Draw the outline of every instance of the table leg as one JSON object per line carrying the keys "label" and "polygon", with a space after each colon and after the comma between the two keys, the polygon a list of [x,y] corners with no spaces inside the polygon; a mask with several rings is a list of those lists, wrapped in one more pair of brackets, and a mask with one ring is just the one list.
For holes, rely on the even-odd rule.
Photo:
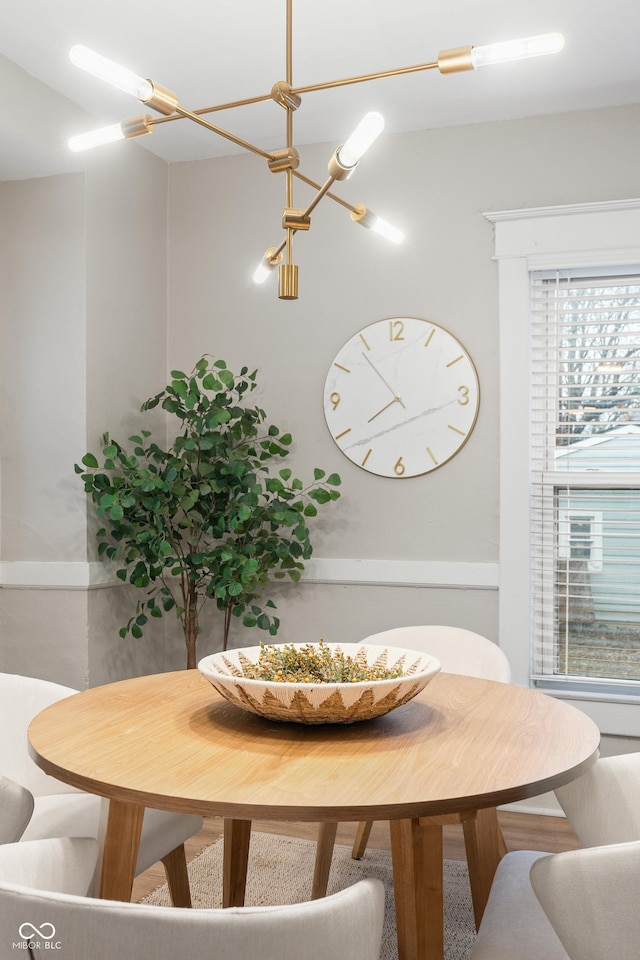
{"label": "table leg", "polygon": [[173,905],[177,907],[192,908],[192,903],[184,843],[181,844],[161,859],[165,869],[168,885]]}
{"label": "table leg", "polygon": [[311,899],[323,898],[326,894],[338,823],[334,822],[321,822],[319,826]]}
{"label": "table leg", "polygon": [[112,799],[109,802],[105,833],[103,842],[101,880],[99,897],[103,899],[130,901],[135,873],[144,812],[144,806]]}
{"label": "table leg", "polygon": [[475,810],[466,818],[462,815],[464,837],[476,928],[479,928],[489,895],[495,872],[500,861],[507,851],[495,808]]}
{"label": "table leg", "polygon": [[224,849],[223,854],[223,907],[244,906],[247,871],[252,822],[248,820],[238,820],[225,818],[223,822]]}
{"label": "table leg", "polygon": [[373,825],[373,821],[361,821],[358,826],[355,837],[352,852],[352,858],[358,860],[364,857],[369,838]]}
{"label": "table leg", "polygon": [[399,960],[443,960],[444,953],[442,825],[437,823],[421,824],[418,819],[405,820],[391,820],[390,825]]}

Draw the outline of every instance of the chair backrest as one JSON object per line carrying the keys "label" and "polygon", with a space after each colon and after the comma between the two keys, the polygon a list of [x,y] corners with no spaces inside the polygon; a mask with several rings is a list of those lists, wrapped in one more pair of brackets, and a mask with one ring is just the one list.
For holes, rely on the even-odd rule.
{"label": "chair backrest", "polygon": [[[99,856],[99,844],[95,838],[73,838],[63,837],[13,843],[0,846],[0,885],[16,886],[27,889],[32,893],[50,892],[85,897],[90,890]],[[6,929],[0,922],[0,930]],[[0,942],[0,957],[2,954],[2,946]]]}
{"label": "chair backrest", "polygon": [[[609,957],[619,960],[637,960],[640,950],[640,841],[555,854],[535,861],[530,872],[531,884],[558,937],[571,960],[602,960]],[[517,937],[517,918],[514,918],[514,937]]]}
{"label": "chair backrest", "polygon": [[28,751],[27,729],[32,719],[42,710],[51,704],[76,693],[74,689],[48,681],[19,675],[0,673],[0,727],[2,734],[0,741],[0,773],[28,788],[35,797],[66,792],[77,792],[74,788],[64,784],[41,771],[30,757]]}
{"label": "chair backrest", "polygon": [[[75,839],[25,842],[0,848],[0,936],[7,944],[20,941],[20,931],[35,942],[49,938],[40,951],[33,949],[32,957],[47,960],[52,941],[57,946],[55,956],[61,960],[137,960],[141,957],[152,957],[156,960],[174,960],[179,957],[197,957],[202,960],[320,960],[379,960],[384,912],[384,888],[379,880],[367,879],[326,898],[289,906],[253,907],[206,910],[189,910],[101,900],[43,890],[40,881],[37,889],[24,881],[44,874],[49,885],[71,859],[82,860],[87,849],[77,845],[93,842]],[[26,848],[32,848],[28,852],[31,865],[19,874],[21,883],[15,883],[16,860]],[[9,955],[0,941],[0,956]]]}
{"label": "chair backrest", "polygon": [[505,654],[497,645],[485,637],[463,628],[440,625],[417,625],[390,629],[367,637],[364,642],[372,644],[390,645],[423,651],[432,655],[440,661],[443,672],[459,674],[509,683],[511,676],[510,666]]}
{"label": "chair backrest", "polygon": [[13,843],[20,839],[31,817],[34,806],[34,799],[30,791],[18,783],[0,774],[0,844]]}
{"label": "chair backrest", "polygon": [[582,844],[587,847],[636,841],[640,841],[640,752],[599,759],[587,772],[577,779],[555,791],[558,800]]}

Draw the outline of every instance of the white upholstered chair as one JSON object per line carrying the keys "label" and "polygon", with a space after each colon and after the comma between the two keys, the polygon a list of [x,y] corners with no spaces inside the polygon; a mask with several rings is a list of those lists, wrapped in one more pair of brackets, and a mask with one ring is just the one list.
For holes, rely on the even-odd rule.
{"label": "white upholstered chair", "polygon": [[[394,628],[366,637],[362,642],[367,644],[399,647],[423,651],[432,655],[440,661],[443,671],[507,683],[511,680],[510,665],[504,652],[494,643],[482,635],[463,628],[440,625],[418,625]],[[326,891],[336,831],[336,824],[322,824],[319,829],[312,895],[316,897],[323,896]],[[373,822],[363,821],[358,826],[352,854],[355,859],[360,859],[364,855]]]}
{"label": "white upholstered chair", "polygon": [[498,867],[487,906],[470,960],[606,960],[637,960],[640,950],[640,840],[634,842],[595,847],[551,855],[529,851],[519,851],[507,854]]}
{"label": "white upholstered chair", "polygon": [[581,777],[556,790],[556,795],[581,842],[587,849],[550,856],[539,852],[521,851],[510,853],[499,864],[471,960],[539,960],[600,960],[609,956],[618,960],[634,960],[640,953],[640,838],[640,752],[600,759]]}
{"label": "white upholstered chair", "polygon": [[586,847],[640,840],[640,753],[635,752],[606,758],[602,757],[582,776],[555,791],[556,796],[582,845]]}
{"label": "white upholstered chair", "polygon": [[186,910],[85,898],[97,856],[97,844],[92,840],[63,838],[0,846],[0,958],[12,956],[12,944],[24,939],[43,943],[42,949],[31,947],[34,960],[50,956],[48,948],[54,942],[59,960],[137,960],[178,960],[183,957],[205,960],[355,960],[379,960],[384,912],[384,888],[379,880],[367,879],[320,901],[281,906]]}
{"label": "white upholstered chair", "polygon": [[[0,742],[0,773],[27,788],[35,800],[32,816],[21,839],[32,840],[55,837],[98,837],[101,801],[98,796],[80,791],[47,775],[33,762],[28,752],[27,728],[35,715],[54,702],[78,692],[74,689],[48,681],[0,672],[0,727],[2,731]],[[190,906],[184,842],[200,830],[203,822],[199,816],[147,809],[144,816],[136,874],[142,872],[162,859],[174,904],[182,906]]]}
{"label": "white upholstered chair", "polygon": [[34,799],[29,790],[7,777],[0,775],[0,844],[11,843],[19,840],[28,824],[34,808]]}
{"label": "white upholstered chair", "polygon": [[539,859],[531,866],[530,877],[534,891],[562,944],[571,960],[602,960],[609,957],[619,960],[636,960],[640,952],[640,841],[589,848]]}
{"label": "white upholstered chair", "polygon": [[497,644],[477,633],[463,628],[441,625],[420,625],[394,628],[364,638],[363,643],[375,645],[388,645],[427,652],[440,661],[444,672],[464,675],[508,683],[511,678],[511,670],[507,657]]}

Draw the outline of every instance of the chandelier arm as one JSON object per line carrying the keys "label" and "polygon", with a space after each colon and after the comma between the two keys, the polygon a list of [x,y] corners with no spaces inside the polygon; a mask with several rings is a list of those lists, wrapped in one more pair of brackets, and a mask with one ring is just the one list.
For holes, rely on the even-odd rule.
{"label": "chandelier arm", "polygon": [[[207,106],[193,111],[194,115],[202,116],[206,114],[269,101],[273,99],[271,93],[267,94],[221,104]],[[178,120],[185,119],[181,116],[174,114],[173,115],[153,118],[153,124],[161,124]]]}
{"label": "chandelier arm", "polygon": [[398,76],[431,69],[435,69],[439,67],[439,61],[437,61],[391,70],[346,78],[322,83],[292,88],[291,93],[297,95],[305,93],[317,91],[379,79]]}
{"label": "chandelier arm", "polygon": [[276,260],[278,256],[284,249],[287,243],[287,237],[285,236],[281,242],[278,247],[274,248],[274,251],[270,259],[274,261]]}
{"label": "chandelier arm", "polygon": [[[439,61],[433,62],[382,72],[358,76],[301,87],[291,88],[291,93],[297,95],[304,93],[318,91],[362,82],[407,74],[439,67]],[[192,112],[197,115],[202,116],[211,113],[269,101],[273,99],[271,93],[249,98],[203,107]],[[153,125],[166,123],[181,119],[180,115],[174,115],[152,119]]]}
{"label": "chandelier arm", "polygon": [[[349,78],[302,87],[292,88],[290,92],[297,95],[308,92],[312,92],[372,80],[385,78],[439,67],[438,61],[435,62],[394,70]],[[274,98],[270,93],[249,98],[203,107],[192,112],[200,117],[207,114],[270,101]],[[153,118],[152,125],[158,125],[184,119],[179,115],[175,115]]]}
{"label": "chandelier arm", "polygon": [[196,113],[185,109],[180,104],[175,107],[176,112],[183,117],[191,120],[211,131],[251,152],[260,156],[268,161],[274,160],[273,155],[250,143],[205,119]]}
{"label": "chandelier arm", "polygon": [[[326,190],[324,195],[340,204],[350,211],[356,213],[357,211],[356,205],[351,204],[342,198],[328,190]],[[317,190],[321,190],[322,189],[321,185],[307,177],[298,170],[292,170],[292,175]]]}
{"label": "chandelier arm", "polygon": [[[422,71],[439,67],[439,61],[433,62],[382,72],[358,76],[301,87],[292,88],[290,92],[295,95],[338,87],[347,85]],[[192,112],[199,116],[247,105],[251,105],[272,100],[272,94],[267,94],[221,104],[207,106],[198,109]],[[153,125],[175,121],[183,118],[175,114],[167,117],[153,118]]]}
{"label": "chandelier arm", "polygon": [[327,193],[330,187],[335,181],[335,177],[329,175],[329,177],[322,186],[318,187],[315,196],[303,212],[301,216],[303,218],[307,218],[315,208],[320,201]]}

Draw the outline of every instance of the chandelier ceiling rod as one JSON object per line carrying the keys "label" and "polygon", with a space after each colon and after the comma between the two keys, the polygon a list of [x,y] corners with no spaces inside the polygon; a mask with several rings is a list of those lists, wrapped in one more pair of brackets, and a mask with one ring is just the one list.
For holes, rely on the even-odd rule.
{"label": "chandelier ceiling rod", "polygon": [[[380,233],[397,244],[403,239],[401,232],[376,216],[362,204],[351,204],[330,190],[334,182],[348,179],[364,153],[382,131],[384,120],[377,112],[367,114],[348,140],[336,149],[328,164],[328,179],[321,185],[298,171],[299,155],[294,145],[293,116],[300,105],[303,94],[435,69],[444,74],[473,70],[482,65],[558,52],[565,42],[558,33],[480,47],[469,46],[441,51],[436,61],[297,87],[293,86],[293,0],[286,0],[286,51],[285,80],[276,82],[268,94],[201,108],[191,111],[181,105],[176,94],[152,81],[138,76],[84,47],[73,47],[70,53],[73,62],[90,73],[135,96],[138,100],[159,113],[159,118],[145,114],[108,127],[72,138],[69,143],[71,150],[80,150],[119,139],[128,139],[152,133],[156,126],[176,120],[187,119],[265,160],[273,173],[285,173],[285,205],[281,222],[286,235],[278,246],[268,248],[254,274],[255,282],[263,282],[278,266],[280,299],[298,298],[298,267],[293,262],[293,237],[299,231],[309,231],[312,212],[325,195],[349,210],[352,221]],[[268,101],[273,100],[286,111],[286,145],[282,150],[266,151],[206,119],[207,114]],[[300,180],[315,190],[315,195],[305,208],[294,208],[294,179]]]}

